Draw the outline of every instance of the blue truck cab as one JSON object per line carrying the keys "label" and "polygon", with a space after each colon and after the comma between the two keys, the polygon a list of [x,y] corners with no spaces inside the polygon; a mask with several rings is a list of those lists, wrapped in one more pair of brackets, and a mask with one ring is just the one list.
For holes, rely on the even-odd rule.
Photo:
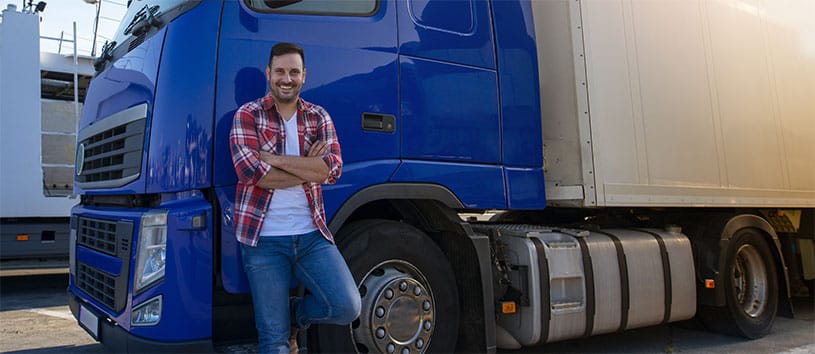
{"label": "blue truck cab", "polygon": [[[310,349],[381,352],[430,350],[480,352],[495,348],[489,241],[458,218],[457,211],[493,209],[543,209],[546,203],[544,191],[540,111],[535,42],[529,1],[369,0],[340,1],[232,0],[220,1],[132,0],[114,40],[105,47],[96,64],[97,72],[88,91],[77,141],[76,190],[82,201],[71,212],[70,308],[81,325],[95,338],[116,351],[148,352],[162,350],[212,351],[214,343],[254,337],[248,284],[242,269],[233,218],[236,180],[227,141],[234,113],[241,104],[265,95],[268,85],[263,74],[272,44],[285,41],[303,46],[308,77],[300,96],[325,108],[334,119],[345,165],[339,183],[324,188],[325,210],[331,227],[363,293],[363,315],[350,329],[319,326],[309,330]],[[401,298],[399,306],[379,293],[405,283],[418,294]],[[377,336],[385,320],[396,330]],[[387,314],[377,310],[389,304]]]}

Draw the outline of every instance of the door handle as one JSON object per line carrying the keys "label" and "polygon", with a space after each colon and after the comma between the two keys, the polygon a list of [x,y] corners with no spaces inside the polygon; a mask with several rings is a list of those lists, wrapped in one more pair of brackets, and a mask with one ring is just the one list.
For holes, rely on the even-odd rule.
{"label": "door handle", "polygon": [[386,114],[369,113],[365,112],[366,113],[362,113],[362,126],[363,130],[369,131],[380,132],[393,133],[395,130],[395,116]]}

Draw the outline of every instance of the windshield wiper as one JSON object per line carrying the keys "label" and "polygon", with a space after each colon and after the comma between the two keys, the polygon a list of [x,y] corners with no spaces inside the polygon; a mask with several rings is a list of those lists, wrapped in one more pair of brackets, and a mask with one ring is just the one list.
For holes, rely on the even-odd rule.
{"label": "windshield wiper", "polygon": [[123,32],[126,35],[131,35],[138,36],[147,31],[153,27],[159,27],[162,23],[154,16],[158,15],[159,9],[160,7],[157,5],[150,7],[146,5],[138,11]]}
{"label": "windshield wiper", "polygon": [[106,41],[101,50],[100,56],[95,60],[93,65],[96,72],[100,72],[105,68],[106,62],[112,59],[112,52],[118,42],[112,41],[110,42]]}
{"label": "windshield wiper", "polygon": [[[157,28],[161,26],[161,22],[156,17],[159,13],[160,7],[157,5],[150,7],[146,5],[136,13],[130,22],[123,31],[123,34],[128,35],[138,36],[149,31],[153,26]],[[94,61],[94,69],[99,72],[105,69],[106,63],[113,58],[113,50],[118,43],[115,41],[106,42],[104,46],[102,47],[100,56]]]}

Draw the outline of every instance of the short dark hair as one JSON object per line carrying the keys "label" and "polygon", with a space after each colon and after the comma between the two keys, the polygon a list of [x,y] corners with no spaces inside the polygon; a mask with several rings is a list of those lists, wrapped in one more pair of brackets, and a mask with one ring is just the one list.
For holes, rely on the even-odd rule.
{"label": "short dark hair", "polygon": [[304,53],[303,49],[299,46],[293,43],[282,42],[278,43],[271,48],[268,65],[269,63],[270,67],[272,62],[273,57],[282,55],[295,53],[300,55],[303,65],[305,62],[304,57]]}

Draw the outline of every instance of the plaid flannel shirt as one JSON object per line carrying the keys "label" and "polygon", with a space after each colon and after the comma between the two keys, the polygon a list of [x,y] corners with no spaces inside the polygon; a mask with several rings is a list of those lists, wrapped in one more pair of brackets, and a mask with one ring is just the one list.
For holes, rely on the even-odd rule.
{"label": "plaid flannel shirt", "polygon": [[[284,122],[278,113],[272,95],[268,95],[242,105],[235,114],[229,137],[230,148],[233,162],[238,179],[236,191],[235,214],[235,232],[238,241],[250,246],[256,246],[265,216],[271,203],[274,190],[266,190],[256,185],[273,167],[260,159],[260,151],[266,151],[283,156],[286,136]],[[341,175],[342,163],[340,148],[333,123],[328,113],[321,107],[310,103],[300,98],[297,107],[298,132],[300,143],[300,156],[305,156],[314,142],[323,141],[328,145],[328,151],[322,157],[329,169],[329,175],[323,184],[334,184]],[[322,188],[320,183],[307,182],[303,185],[314,224],[325,238],[333,243],[333,237],[327,226],[322,195]]]}

